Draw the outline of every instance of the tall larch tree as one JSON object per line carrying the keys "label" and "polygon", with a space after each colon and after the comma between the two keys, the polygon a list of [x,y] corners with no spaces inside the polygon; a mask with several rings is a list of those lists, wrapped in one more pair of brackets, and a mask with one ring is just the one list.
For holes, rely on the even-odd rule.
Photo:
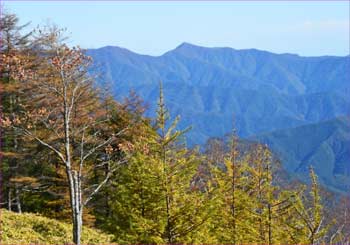
{"label": "tall larch tree", "polygon": [[272,154],[266,146],[260,144],[247,154],[245,161],[247,161],[248,167],[246,174],[248,178],[247,185],[245,191],[249,196],[249,205],[248,209],[252,219],[251,229],[255,231],[255,243],[274,244],[282,242],[288,242],[285,235],[285,231],[281,230],[282,220],[288,215],[288,211],[291,209],[291,205],[294,196],[293,193],[287,192],[282,192],[278,186],[273,181],[275,173],[276,173],[279,167],[276,161],[273,160]]}
{"label": "tall larch tree", "polygon": [[[19,20],[16,15],[5,12],[1,17],[0,24],[1,47],[0,52],[1,66],[0,64],[1,100],[1,118],[14,118],[16,114],[20,113],[24,110],[21,101],[23,97],[22,85],[20,79],[23,74],[23,68],[31,65],[31,59],[29,50],[31,33],[23,34],[28,24],[23,25],[19,25]],[[15,205],[14,211],[21,213],[22,209],[21,198],[21,194],[23,187],[28,186],[34,179],[27,176],[28,167],[25,157],[28,152],[26,149],[28,146],[18,130],[14,128],[10,128],[3,124],[1,128],[1,150],[4,182],[1,186],[4,200],[2,204],[7,204],[7,209],[12,210]]]}
{"label": "tall larch tree", "polygon": [[160,84],[160,93],[159,97],[156,123],[157,137],[157,157],[162,170],[159,182],[161,188],[163,200],[162,209],[163,217],[165,224],[165,229],[162,235],[164,242],[171,243],[196,242],[191,240],[191,234],[197,230],[205,221],[205,218],[200,215],[205,205],[206,198],[196,186],[195,178],[198,168],[200,162],[197,156],[196,150],[192,151],[188,151],[181,142],[183,136],[187,130],[180,131],[176,129],[179,118],[178,116],[172,123],[169,123],[169,114],[165,105],[162,84]]}
{"label": "tall larch tree", "polygon": [[[228,149],[217,149],[218,146],[215,147],[214,152],[215,158],[210,169],[210,179],[211,185],[214,190],[213,204],[215,208],[212,216],[209,222],[214,224],[215,229],[211,231],[216,237],[218,243],[230,243],[234,244],[247,242],[251,233],[250,227],[249,214],[246,208],[248,201],[248,195],[243,191],[244,187],[247,183],[247,179],[244,175],[247,166],[246,162],[242,161],[242,156],[238,149],[238,136],[233,132],[228,143],[227,142]],[[218,152],[221,156],[217,156]]]}
{"label": "tall larch tree", "polygon": [[294,205],[294,209],[297,219],[293,223],[295,224],[291,227],[295,230],[296,238],[298,243],[303,243],[312,244],[325,242],[325,235],[329,227],[325,225],[323,205],[320,193],[320,188],[318,183],[317,176],[311,166],[309,169],[309,174],[311,182],[310,190],[309,191],[305,188],[299,192],[299,194],[296,198]]}

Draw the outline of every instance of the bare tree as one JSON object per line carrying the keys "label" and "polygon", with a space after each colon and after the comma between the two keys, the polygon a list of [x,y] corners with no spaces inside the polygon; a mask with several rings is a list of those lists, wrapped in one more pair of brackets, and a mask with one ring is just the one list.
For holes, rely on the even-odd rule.
{"label": "bare tree", "polygon": [[[60,41],[61,31],[54,28],[47,33],[41,33],[36,48],[39,52],[39,67],[28,80],[26,91],[27,98],[26,105],[26,112],[11,118],[5,118],[3,124],[20,129],[23,134],[51,150],[65,169],[69,188],[73,228],[73,240],[75,244],[80,244],[83,221],[83,209],[108,181],[112,174],[117,168],[120,162],[111,161],[109,155],[113,150],[111,145],[119,135],[125,132],[126,128],[117,132],[113,132],[108,135],[104,132],[109,128],[109,120],[103,107],[99,95],[93,85],[93,79],[88,73],[88,68],[91,63],[91,58],[87,56],[78,48],[69,48]],[[95,167],[105,167],[109,170],[101,182],[92,185],[87,183],[89,173]],[[103,158],[102,162],[95,163],[98,156]]]}

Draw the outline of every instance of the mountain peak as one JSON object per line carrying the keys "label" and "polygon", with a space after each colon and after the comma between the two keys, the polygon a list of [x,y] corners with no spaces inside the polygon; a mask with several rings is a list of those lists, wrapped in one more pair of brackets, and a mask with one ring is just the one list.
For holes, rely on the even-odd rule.
{"label": "mountain peak", "polygon": [[225,52],[229,51],[227,52],[237,51],[237,50],[231,47],[212,47],[196,45],[191,43],[185,42],[183,42],[173,50],[171,51],[178,51],[186,53],[207,52],[214,52],[218,51],[221,52],[221,51]]}
{"label": "mountain peak", "polygon": [[186,42],[184,42],[182,43],[175,48],[175,50],[181,49],[194,48],[202,48],[202,47]]}

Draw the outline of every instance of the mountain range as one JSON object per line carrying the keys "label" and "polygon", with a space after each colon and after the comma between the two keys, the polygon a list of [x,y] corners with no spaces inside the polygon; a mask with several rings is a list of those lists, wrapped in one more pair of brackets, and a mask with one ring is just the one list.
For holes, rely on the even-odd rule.
{"label": "mountain range", "polygon": [[282,163],[286,170],[302,177],[308,165],[313,164],[323,183],[337,191],[348,191],[350,187],[350,135],[349,126],[350,106],[350,56],[338,57],[334,56],[304,57],[293,54],[279,54],[253,49],[238,50],[230,48],[206,48],[187,43],[183,43],[174,49],[160,56],[141,55],[123,48],[110,46],[85,51],[96,61],[92,72],[104,75],[100,80],[100,86],[109,86],[115,98],[120,99],[128,95],[130,90],[136,91],[149,106],[148,115],[153,117],[156,110],[160,80],[163,84],[165,99],[171,115],[181,115],[180,127],[193,126],[187,137],[188,145],[203,144],[211,137],[220,137],[231,131],[234,125],[240,137],[267,143],[276,154],[282,159]]}
{"label": "mountain range", "polygon": [[308,173],[308,167],[311,165],[316,169],[320,182],[332,190],[345,192],[350,190],[350,116],[345,117],[341,117],[318,123],[305,125],[289,129],[279,130],[250,137],[250,140],[257,141],[269,145],[270,149],[279,157],[285,169],[290,173],[296,174],[301,179],[307,179]]}

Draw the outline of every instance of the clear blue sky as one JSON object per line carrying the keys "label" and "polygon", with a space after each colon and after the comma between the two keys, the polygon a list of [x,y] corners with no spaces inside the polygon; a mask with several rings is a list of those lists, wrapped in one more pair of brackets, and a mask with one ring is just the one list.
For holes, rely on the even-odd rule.
{"label": "clear blue sky", "polygon": [[96,48],[108,45],[121,46],[142,54],[159,55],[174,48],[184,41],[199,45],[211,47],[232,47],[237,49],[256,48],[281,53],[295,53],[308,56],[327,55],[349,55],[349,1],[338,2],[332,1],[324,2],[302,2],[298,1],[290,2],[278,2],[274,1],[266,2],[213,2],[147,2],[143,1],[123,2],[99,2],[37,1],[19,1],[13,2],[7,1],[3,4],[6,9],[15,13],[20,17],[22,23],[31,21],[33,27],[46,22],[48,20],[68,29],[71,33],[71,43],[86,48]]}

